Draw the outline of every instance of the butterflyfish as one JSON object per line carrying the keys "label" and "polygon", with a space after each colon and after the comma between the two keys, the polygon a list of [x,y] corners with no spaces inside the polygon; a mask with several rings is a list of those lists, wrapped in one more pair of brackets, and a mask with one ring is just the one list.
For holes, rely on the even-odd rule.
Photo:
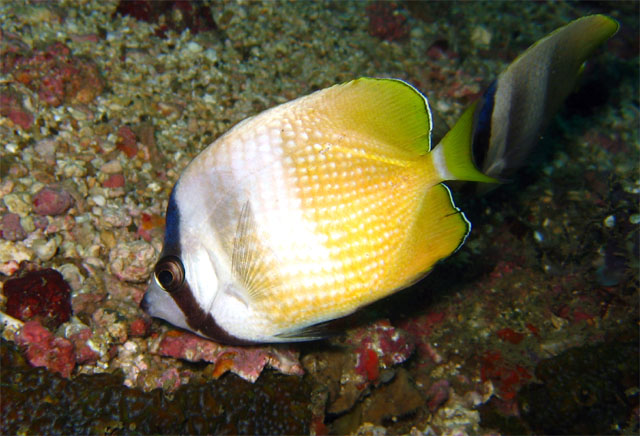
{"label": "butterflyfish", "polygon": [[[323,337],[319,326],[346,315],[421,280],[438,262],[455,252],[465,241],[471,225],[454,203],[445,181],[454,180],[495,183],[500,171],[483,173],[474,165],[473,144],[480,128],[486,128],[485,119],[503,107],[502,99],[525,100],[514,105],[527,114],[541,112],[522,109],[522,104],[544,105],[554,97],[538,98],[535,92],[506,96],[500,92],[511,75],[529,74],[528,80],[546,82],[556,76],[546,71],[559,67],[563,74],[577,75],[574,66],[582,63],[589,52],[615,32],[616,22],[600,15],[577,20],[589,29],[608,29],[564,38],[547,37],[538,45],[561,44],[572,46],[558,50],[545,49],[541,55],[535,46],[528,52],[548,60],[538,65],[548,73],[531,74],[538,64],[523,57],[516,60],[528,68],[511,67],[507,74],[498,78],[495,92],[468,108],[453,127],[434,148],[431,143],[432,116],[427,98],[408,83],[393,79],[361,78],[324,89],[262,112],[237,124],[193,159],[176,182],[168,201],[164,245],[141,306],[151,315],[215,341],[232,344],[303,341]],[[571,68],[565,68],[557,53],[571,57]],[[545,84],[547,95],[556,86]],[[514,119],[501,117],[508,124]]]}
{"label": "butterflyfish", "polygon": [[618,31],[618,23],[611,18],[601,15],[594,15],[578,19],[554,31],[534,44],[512,62],[487,88],[477,103],[472,147],[475,165],[489,176],[505,180],[509,178],[525,163],[530,152],[537,143],[541,135],[568,95],[575,89],[586,59],[605,41]]}

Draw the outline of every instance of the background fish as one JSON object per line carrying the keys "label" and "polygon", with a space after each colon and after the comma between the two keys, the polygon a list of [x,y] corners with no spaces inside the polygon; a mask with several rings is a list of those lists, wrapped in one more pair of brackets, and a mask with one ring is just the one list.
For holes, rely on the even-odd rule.
{"label": "background fish", "polygon": [[[167,211],[164,248],[142,306],[152,315],[215,340],[230,343],[281,342],[313,339],[320,336],[314,326],[350,314],[357,309],[412,284],[430,271],[436,262],[450,255],[464,242],[471,225],[456,207],[443,180],[496,182],[473,165],[472,144],[486,124],[482,120],[504,106],[502,99],[543,106],[556,97],[536,98],[537,94],[488,93],[480,103],[474,103],[432,151],[430,142],[431,116],[427,99],[409,84],[397,80],[363,78],[325,89],[271,109],[238,124],[201,153],[188,165],[173,189]],[[617,24],[604,16],[595,16],[577,20],[598,31],[585,32],[582,38],[554,38],[541,40],[579,46],[581,50],[568,50],[579,58],[558,58],[555,51],[530,49],[517,61],[535,70],[538,61],[526,61],[527,56],[550,58],[545,68],[577,75],[577,68],[565,68],[565,62],[580,65],[592,49],[616,32]],[[540,89],[554,74],[535,74],[527,79],[542,82],[528,85]],[[496,82],[502,90],[510,76],[523,74],[516,67]]]}
{"label": "background fish", "polygon": [[472,147],[475,163],[485,174],[503,180],[508,178],[524,164],[531,150],[538,142],[542,133],[565,99],[575,88],[586,59],[605,41],[618,31],[618,23],[608,17],[600,15],[593,15],[576,20],[548,35],[534,44],[512,62],[485,91],[477,103]]}

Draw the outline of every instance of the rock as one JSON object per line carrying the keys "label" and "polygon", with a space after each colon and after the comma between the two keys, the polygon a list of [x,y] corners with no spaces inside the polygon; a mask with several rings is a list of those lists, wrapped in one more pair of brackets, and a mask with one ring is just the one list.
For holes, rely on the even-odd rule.
{"label": "rock", "polygon": [[126,209],[113,207],[114,206],[107,206],[102,209],[102,215],[100,218],[101,225],[108,228],[126,227],[130,225],[132,221],[131,216]]}
{"label": "rock", "polygon": [[21,346],[26,347],[26,356],[31,365],[38,367],[43,366],[54,372],[57,372],[63,376],[69,378],[75,366],[76,359],[73,344],[66,339],[60,337],[56,337],[37,321],[30,321],[25,323],[21,330],[16,336],[16,343]]}
{"label": "rock", "polygon": [[31,247],[38,258],[43,261],[47,261],[53,258],[57,251],[58,246],[54,237],[48,240],[44,239],[38,239],[34,240]]}
{"label": "rock", "polygon": [[45,269],[43,270],[30,272],[19,278],[10,279],[5,282],[2,292],[7,297],[6,310],[8,314],[23,321],[38,319],[49,328],[56,328],[61,324],[69,320],[71,313],[70,288],[59,272],[53,269]]}
{"label": "rock", "polygon": [[147,280],[152,270],[157,253],[154,247],[150,244],[144,241],[131,241],[129,242],[120,242],[109,252],[109,265],[112,273],[116,275],[121,280],[137,283],[143,282]]}
{"label": "rock", "polygon": [[406,369],[400,368],[397,372],[397,374],[393,381],[387,385],[383,385],[370,396],[365,403],[362,418],[362,422],[370,422],[380,425],[386,420],[404,416],[410,414],[423,405],[424,401],[420,393],[411,380]]}
{"label": "rock", "polygon": [[71,263],[67,263],[69,264],[64,264],[58,267],[58,271],[62,274],[65,281],[69,284],[71,288],[74,292],[78,291],[81,287],[84,281],[84,277],[77,266]]}
{"label": "rock", "polygon": [[100,167],[100,171],[105,173],[106,174],[112,174],[121,173],[122,171],[122,166],[118,160],[114,159],[105,163]]}
{"label": "rock", "polygon": [[60,215],[67,211],[73,203],[73,198],[68,192],[61,188],[52,185],[41,190],[33,197],[32,203],[34,212],[40,215]]}
{"label": "rock", "polygon": [[0,220],[0,235],[3,239],[13,241],[22,240],[26,237],[26,233],[22,226],[20,222],[20,215],[13,213],[5,213]]}
{"label": "rock", "polygon": [[381,320],[366,326],[356,328],[349,330],[342,346],[347,345],[352,347],[350,353],[339,353],[329,350],[307,354],[304,359],[304,365],[314,379],[327,387],[329,397],[328,401],[327,412],[333,414],[342,414],[349,411],[369,390],[373,386],[377,386],[389,381],[389,376],[393,376],[394,366],[408,359],[414,351],[414,346],[408,334],[402,330],[394,327],[387,320]]}
{"label": "rock", "polygon": [[38,155],[39,155],[48,163],[55,164],[55,156],[56,150],[58,146],[56,139],[52,138],[44,138],[35,143],[34,149]]}
{"label": "rock", "polygon": [[125,183],[125,179],[123,174],[119,173],[115,174],[111,174],[103,183],[104,188],[119,188],[123,187]]}
{"label": "rock", "polygon": [[31,210],[31,208],[28,203],[23,196],[16,193],[10,193],[3,196],[3,201],[10,212],[18,214],[21,217],[27,217]]}
{"label": "rock", "polygon": [[281,347],[239,347],[225,346],[189,333],[184,332],[170,331],[161,341],[155,353],[165,356],[174,357],[194,362],[203,361],[215,363],[215,368],[212,375],[217,378],[226,372],[231,371],[247,381],[255,382],[263,370],[267,365],[284,374],[293,375],[302,375],[304,372],[298,360],[297,352],[293,348]]}
{"label": "rock", "polygon": [[27,247],[21,241],[16,242],[0,239],[0,273],[4,274],[8,276],[13,275],[17,270],[21,261],[31,261],[34,257],[33,251]]}
{"label": "rock", "polygon": [[127,326],[123,316],[118,312],[112,309],[99,308],[92,314],[92,319],[93,323],[98,329],[108,333],[111,343],[123,344],[128,338]]}

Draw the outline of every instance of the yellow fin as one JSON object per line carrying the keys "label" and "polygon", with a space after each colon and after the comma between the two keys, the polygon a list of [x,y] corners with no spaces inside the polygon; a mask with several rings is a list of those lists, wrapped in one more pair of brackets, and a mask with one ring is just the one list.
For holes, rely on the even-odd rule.
{"label": "yellow fin", "polygon": [[259,300],[267,295],[271,289],[272,291],[276,286],[276,280],[272,277],[274,269],[269,265],[269,261],[274,259],[273,254],[261,243],[255,228],[255,223],[249,202],[246,202],[242,209],[234,238],[232,256],[232,269],[243,287],[247,292],[248,296],[255,301]]}
{"label": "yellow fin", "polygon": [[408,286],[425,276],[437,262],[449,256],[463,244],[470,230],[471,226],[463,214],[454,204],[449,189],[443,184],[438,184],[429,189],[423,198],[415,217],[414,224],[405,241],[398,251],[398,261],[389,276],[394,282],[388,284],[395,288],[399,288]]}
{"label": "yellow fin", "polygon": [[[430,150],[431,115],[427,99],[417,90],[407,83],[400,80],[392,79],[361,78],[329,88],[317,94],[321,101],[316,103],[323,105],[329,119],[326,121],[338,130],[356,132],[362,137],[369,137],[379,144],[383,144],[408,152],[409,156],[423,155]],[[362,147],[368,147],[365,142]]]}

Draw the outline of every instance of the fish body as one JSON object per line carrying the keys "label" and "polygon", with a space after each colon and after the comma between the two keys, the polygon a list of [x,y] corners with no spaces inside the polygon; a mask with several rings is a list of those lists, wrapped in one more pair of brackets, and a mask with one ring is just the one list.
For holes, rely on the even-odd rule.
{"label": "fish body", "polygon": [[[167,233],[162,258],[180,259],[184,270],[183,289],[168,293],[184,315],[196,303],[228,335],[227,342],[273,342],[308,338],[305,328],[348,314],[420,279],[435,263],[457,249],[468,234],[469,224],[454,206],[447,188],[440,183],[449,176],[444,153],[430,153],[430,114],[427,101],[416,89],[398,80],[364,78],[326,89],[274,108],[235,126],[189,164],[174,187],[167,215]],[[188,317],[170,321],[210,337],[212,327],[195,327]],[[162,295],[162,280],[155,279],[148,297],[153,308],[155,295]],[[468,178],[490,181],[467,162]],[[184,296],[196,302],[184,303]]]}
{"label": "fish body", "polygon": [[454,204],[444,180],[496,182],[473,165],[472,146],[479,110],[478,104],[472,105],[436,147],[430,145],[431,115],[427,99],[412,86],[399,80],[363,78],[316,92],[268,110],[235,126],[203,151],[187,166],[173,189],[167,209],[164,247],[142,305],[150,314],[220,342],[233,343],[287,342],[314,339],[322,336],[315,326],[347,315],[419,280],[439,261],[459,248],[469,233],[470,224]]}

